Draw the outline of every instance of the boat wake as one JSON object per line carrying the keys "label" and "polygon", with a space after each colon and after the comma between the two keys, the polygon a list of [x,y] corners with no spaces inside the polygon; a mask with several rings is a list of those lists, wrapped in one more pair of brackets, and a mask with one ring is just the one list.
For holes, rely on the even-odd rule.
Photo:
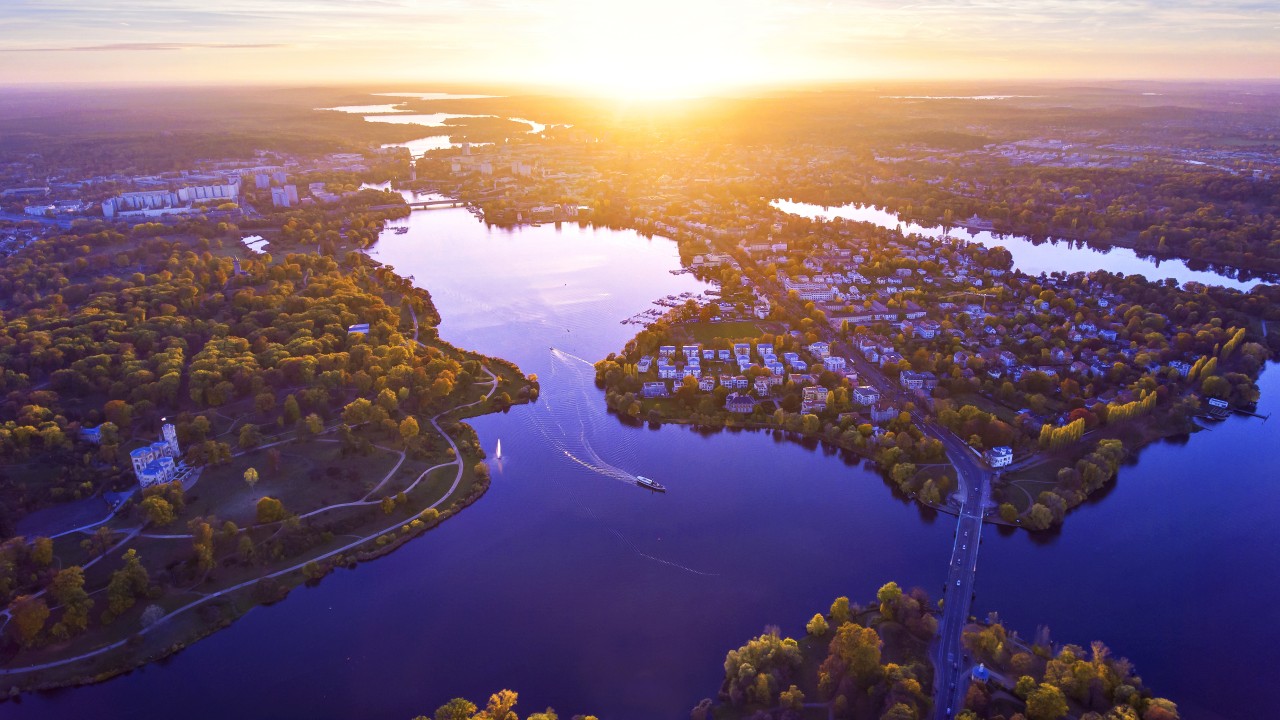
{"label": "boat wake", "polygon": [[[600,400],[589,395],[588,389],[593,388],[594,366],[589,362],[570,353],[552,348],[551,374],[543,380],[544,394],[530,415],[531,422],[547,443],[574,464],[596,475],[637,486],[637,475],[602,457],[590,439],[608,423],[611,427],[615,421],[608,417]],[[606,519],[602,518],[575,493],[570,490],[575,501],[590,518],[606,525],[608,531],[617,537],[627,550],[644,559],[699,576],[712,577],[719,574],[702,571],[646,552],[615,527],[609,526]],[[610,455],[621,463],[635,466],[637,434],[629,432],[611,433],[609,447]]]}

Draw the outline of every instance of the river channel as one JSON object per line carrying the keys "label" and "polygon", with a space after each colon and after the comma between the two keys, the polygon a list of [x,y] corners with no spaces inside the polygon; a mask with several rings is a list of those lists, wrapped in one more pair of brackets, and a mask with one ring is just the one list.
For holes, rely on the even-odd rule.
{"label": "river channel", "polygon": [[[888,579],[940,593],[955,523],[898,498],[876,473],[836,454],[743,431],[703,435],[683,427],[630,427],[605,414],[589,363],[623,346],[637,328],[619,323],[660,297],[709,289],[689,275],[671,275],[680,264],[674,243],[626,231],[551,225],[507,230],[486,226],[463,208],[416,211],[388,228],[370,254],[430,290],[443,318],[441,336],[460,346],[511,359],[542,380],[539,402],[471,421],[490,452],[503,441],[490,492],[462,514],[385,558],[328,576],[316,587],[300,588],[279,604],[254,609],[241,620],[169,659],[104,684],[32,696],[0,707],[0,716],[19,718],[381,718],[407,720],[459,695],[479,701],[500,687],[517,690],[525,714],[552,705],[564,716],[589,712],[607,720],[679,719],[720,685],[724,653],[771,623],[794,635],[838,594],[865,601]],[[1274,459],[1264,449],[1280,445],[1280,424],[1235,417],[1189,439],[1147,448],[1104,495],[1069,516],[1061,533],[1039,538],[987,528],[978,568],[976,612],[996,611],[1025,637],[1047,623],[1055,639],[1085,644],[1097,638],[1133,661],[1148,684],[1180,703],[1184,718],[1249,718],[1280,702],[1280,690],[1269,680],[1280,619],[1274,598],[1280,586]],[[1262,414],[1280,408],[1280,372],[1263,375]],[[660,480],[670,491],[656,495],[629,482],[637,472]]]}

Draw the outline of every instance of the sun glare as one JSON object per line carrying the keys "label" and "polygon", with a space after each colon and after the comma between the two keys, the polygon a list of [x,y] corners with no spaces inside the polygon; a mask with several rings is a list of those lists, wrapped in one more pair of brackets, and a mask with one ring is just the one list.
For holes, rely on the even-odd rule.
{"label": "sun glare", "polygon": [[593,2],[584,6],[568,20],[563,44],[556,50],[557,80],[589,93],[627,100],[666,99],[692,97],[752,83],[759,79],[760,61],[756,36],[742,13],[734,13],[732,4],[717,2],[677,2],[673,0],[654,0],[644,4]]}

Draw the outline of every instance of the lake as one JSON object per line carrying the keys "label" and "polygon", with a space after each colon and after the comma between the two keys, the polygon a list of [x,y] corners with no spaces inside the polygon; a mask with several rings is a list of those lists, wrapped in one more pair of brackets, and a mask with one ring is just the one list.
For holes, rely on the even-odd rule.
{"label": "lake", "polygon": [[[273,606],[254,609],[237,623],[167,660],[104,684],[27,697],[3,708],[6,718],[167,717],[412,718],[459,694],[479,702],[501,687],[520,692],[522,715],[553,705],[563,716],[589,712],[611,720],[683,719],[696,702],[719,688],[724,654],[771,623],[794,635],[838,594],[864,602],[888,579],[940,592],[955,523],[897,497],[877,474],[830,452],[743,431],[703,435],[682,427],[630,427],[607,415],[589,363],[623,347],[636,328],[618,323],[662,296],[707,289],[690,275],[670,275],[680,264],[674,242],[630,232],[565,225],[502,229],[483,225],[464,209],[437,209],[392,222],[370,254],[429,289],[442,315],[441,335],[460,346],[511,359],[542,380],[539,402],[472,421],[485,447],[504,446],[489,493],[454,519],[380,560],[336,573]],[[1056,639],[1084,644],[1097,638],[1133,661],[1148,684],[1179,702],[1184,718],[1257,717],[1256,709],[1280,703],[1280,691],[1268,679],[1276,641],[1280,527],[1269,515],[1276,504],[1271,458],[1258,449],[1280,445],[1280,424],[1233,417],[1183,444],[1163,443],[1144,451],[1102,497],[1070,515],[1061,534],[1044,537],[986,529],[974,611],[995,611],[1025,636],[1047,623]],[[1280,372],[1263,374],[1262,414],[1276,409]],[[628,481],[636,472],[658,479],[670,492],[655,495]]]}
{"label": "lake", "polygon": [[1015,267],[1028,275],[1057,272],[1089,272],[1100,269],[1127,275],[1138,274],[1150,280],[1174,279],[1180,284],[1192,281],[1246,291],[1266,281],[1255,279],[1241,279],[1211,270],[1192,269],[1184,260],[1145,257],[1128,248],[1095,248],[1082,243],[1066,240],[1036,241],[1020,236],[998,235],[988,231],[974,231],[958,227],[947,233],[940,227],[926,227],[903,220],[896,214],[870,205],[858,204],[831,207],[776,199],[771,204],[783,212],[809,218],[840,218],[869,223],[885,228],[936,239],[945,235],[990,247],[1002,246],[1012,254]]}

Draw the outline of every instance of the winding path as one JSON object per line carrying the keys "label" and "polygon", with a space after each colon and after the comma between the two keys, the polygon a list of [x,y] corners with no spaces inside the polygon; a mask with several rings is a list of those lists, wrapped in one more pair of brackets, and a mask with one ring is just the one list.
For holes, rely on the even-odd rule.
{"label": "winding path", "polygon": [[[386,528],[362,537],[340,547],[291,566],[205,595],[172,611],[124,639],[75,656],[44,663],[13,668],[0,669],[0,676],[11,676],[59,667],[97,657],[125,646],[135,637],[145,635],[164,625],[177,616],[213,600],[252,586],[263,580],[279,577],[298,571],[308,564],[328,559],[352,550],[402,526],[406,522],[401,518]],[[433,470],[451,465],[457,466],[453,482],[448,490],[436,501],[417,512],[438,507],[452,496],[459,486],[465,470],[459,450],[455,441],[439,424],[439,417],[482,403],[491,398],[498,386],[498,377],[482,364],[490,379],[490,388],[481,399],[443,411],[430,419],[431,426],[444,437],[456,457],[453,461],[432,467],[422,473],[411,488]],[[113,548],[118,547],[139,533],[139,527]],[[415,316],[415,343],[417,333]],[[309,514],[322,511],[329,508],[323,508]],[[369,504],[362,501],[354,504]]]}

